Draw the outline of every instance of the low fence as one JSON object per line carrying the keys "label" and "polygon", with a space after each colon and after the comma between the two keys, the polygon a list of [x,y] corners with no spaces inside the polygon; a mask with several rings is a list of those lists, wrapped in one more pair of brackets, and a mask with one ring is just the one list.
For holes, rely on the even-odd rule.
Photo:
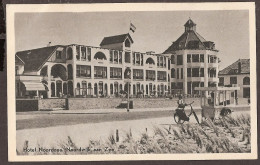
{"label": "low fence", "polygon": [[[121,98],[59,98],[55,99],[39,99],[41,100],[33,99],[17,99],[16,102],[16,110],[17,112],[22,111],[33,111],[41,110],[64,109],[71,110],[104,109],[111,109],[115,108],[120,105],[120,103],[124,100]],[[171,107],[176,108],[177,106],[177,98],[170,99],[160,98],[132,98],[133,102],[133,108],[135,109],[148,108],[162,108]],[[185,101],[186,103],[190,103],[194,100],[193,107],[197,107],[200,106],[200,98],[186,98]],[[239,104],[244,103],[245,105],[247,100],[241,100],[243,99],[239,100]]]}
{"label": "low fence", "polygon": [[66,104],[66,99],[62,99],[58,98],[59,99],[16,99],[16,110],[17,112],[28,111],[48,110],[57,109],[67,109]]}

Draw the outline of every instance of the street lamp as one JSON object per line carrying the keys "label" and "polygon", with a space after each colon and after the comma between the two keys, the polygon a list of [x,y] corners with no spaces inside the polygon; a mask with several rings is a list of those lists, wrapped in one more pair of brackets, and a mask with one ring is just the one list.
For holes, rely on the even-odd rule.
{"label": "street lamp", "polygon": [[127,84],[128,84],[127,89],[128,87],[127,96],[127,112],[129,112],[129,104],[130,100],[129,102],[130,87],[131,72],[131,70],[128,66],[126,69],[126,78],[128,79]]}

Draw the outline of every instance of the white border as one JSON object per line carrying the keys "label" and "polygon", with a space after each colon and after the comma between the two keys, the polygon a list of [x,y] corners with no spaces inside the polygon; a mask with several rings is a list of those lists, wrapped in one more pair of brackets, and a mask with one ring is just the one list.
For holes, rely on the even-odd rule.
{"label": "white border", "polygon": [[[8,160],[11,161],[98,161],[105,160],[109,161],[114,160],[210,160],[237,159],[257,159],[257,108],[256,101],[257,103],[256,64],[256,36],[255,13],[255,2],[232,2],[230,3],[155,3],[147,3],[103,4],[37,4],[33,5],[15,4],[16,5],[7,4],[6,8],[7,10],[7,75],[11,75],[7,77],[8,101]],[[209,10],[249,10],[250,52],[250,63],[251,111],[251,153],[231,153],[209,154],[156,154],[134,155],[130,154],[122,155],[56,155],[19,156],[16,155],[16,123],[15,100],[15,75],[15,51],[14,14],[17,12],[93,12],[116,11],[187,11],[196,10],[204,11]]]}

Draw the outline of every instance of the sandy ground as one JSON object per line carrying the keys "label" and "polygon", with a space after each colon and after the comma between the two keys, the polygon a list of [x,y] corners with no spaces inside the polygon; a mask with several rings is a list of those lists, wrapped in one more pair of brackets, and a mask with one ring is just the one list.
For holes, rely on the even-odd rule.
{"label": "sandy ground", "polygon": [[[127,133],[129,133],[130,129],[134,138],[138,137],[147,130],[148,134],[152,135],[154,127],[164,127],[168,128],[170,126],[176,126],[173,117],[163,117],[159,118],[155,118],[132,120],[119,121],[96,123],[92,123],[80,124],[65,126],[59,126],[43,128],[28,129],[20,130],[16,130],[16,142],[17,150],[21,151],[23,147],[26,140],[29,141],[29,148],[33,148],[41,146],[48,149],[53,147],[57,148],[59,144],[67,141],[67,137],[70,136],[75,144],[79,147],[85,147],[89,144],[89,140],[98,140],[107,141],[109,136],[112,134],[115,135],[116,129],[118,129],[119,133],[120,140],[123,140]],[[240,111],[232,113],[233,116],[244,113],[249,113],[249,111]],[[196,122],[194,116],[191,116],[190,120],[191,124]],[[202,117],[198,114],[199,120]]]}

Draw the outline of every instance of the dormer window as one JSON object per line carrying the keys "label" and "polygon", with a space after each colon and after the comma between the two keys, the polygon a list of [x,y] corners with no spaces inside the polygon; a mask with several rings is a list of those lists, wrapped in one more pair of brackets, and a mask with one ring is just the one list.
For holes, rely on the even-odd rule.
{"label": "dormer window", "polygon": [[56,59],[61,59],[61,53],[63,52],[59,51],[56,51]]}
{"label": "dormer window", "polygon": [[125,47],[130,47],[130,43],[129,39],[126,39],[125,42]]}

